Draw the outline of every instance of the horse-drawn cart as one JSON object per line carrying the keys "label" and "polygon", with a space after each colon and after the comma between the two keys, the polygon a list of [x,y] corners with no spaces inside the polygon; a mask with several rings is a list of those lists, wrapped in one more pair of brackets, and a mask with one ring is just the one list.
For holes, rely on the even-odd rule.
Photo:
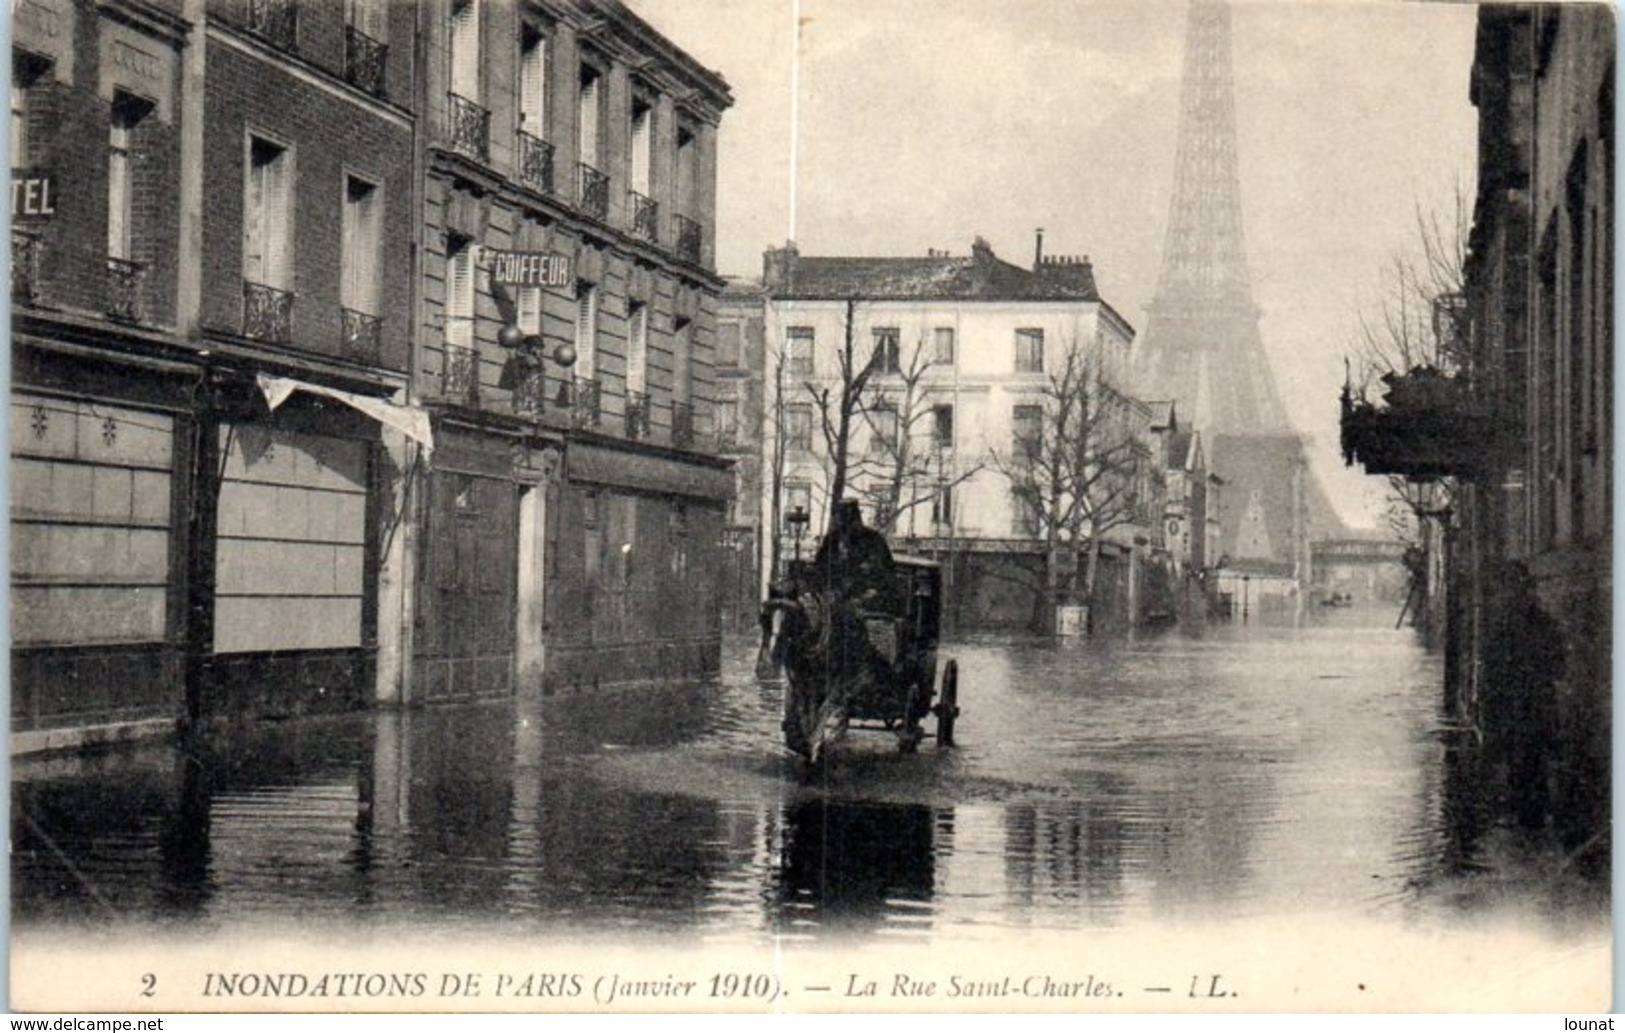
{"label": "horse-drawn cart", "polygon": [[863,526],[853,503],[840,509],[835,528],[823,539],[813,560],[790,563],[786,577],[776,584],[763,612],[772,621],[774,657],[784,668],[788,682],[782,726],[787,747],[813,762],[820,761],[849,728],[878,730],[893,733],[902,752],[912,752],[926,735],[923,722],[933,716],[938,747],[952,746],[957,716],[957,664],[950,659],[944,666],[938,686],[937,649],[941,627],[942,595],[941,568],[933,561],[892,553],[880,534]]}

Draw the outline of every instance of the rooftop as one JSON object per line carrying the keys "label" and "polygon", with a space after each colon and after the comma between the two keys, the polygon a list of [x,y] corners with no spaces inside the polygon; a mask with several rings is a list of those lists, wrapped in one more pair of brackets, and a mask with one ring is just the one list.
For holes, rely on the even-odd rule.
{"label": "rooftop", "polygon": [[977,237],[969,255],[952,255],[934,250],[923,257],[841,257],[801,256],[793,245],[768,251],[764,263],[764,282],[776,298],[818,300],[839,299],[1029,301],[1101,301],[1088,257],[1037,255],[1034,268],[1027,269],[997,257],[983,239]]}

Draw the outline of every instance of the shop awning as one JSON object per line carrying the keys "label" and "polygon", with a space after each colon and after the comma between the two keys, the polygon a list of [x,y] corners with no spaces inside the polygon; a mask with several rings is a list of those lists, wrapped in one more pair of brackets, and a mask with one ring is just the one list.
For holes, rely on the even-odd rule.
{"label": "shop awning", "polygon": [[335,400],[355,409],[384,426],[388,427],[419,443],[426,454],[432,453],[434,446],[430,414],[420,407],[400,404],[381,398],[357,394],[289,378],[271,376],[261,373],[256,379],[270,409],[275,411],[295,390]]}

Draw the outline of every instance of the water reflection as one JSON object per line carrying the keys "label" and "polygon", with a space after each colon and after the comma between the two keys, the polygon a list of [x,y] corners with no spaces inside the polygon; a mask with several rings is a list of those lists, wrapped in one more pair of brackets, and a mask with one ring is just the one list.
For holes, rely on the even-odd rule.
{"label": "water reflection", "polygon": [[[1485,826],[1471,755],[1437,740],[1437,666],[1403,636],[1374,630],[1254,629],[1097,648],[990,642],[956,646],[962,672],[961,748],[900,758],[881,737],[856,739],[830,779],[809,784],[778,746],[778,691],[750,677],[750,648],[718,683],[240,726],[179,745],[130,749],[89,759],[19,760],[13,779],[13,915],[18,924],[294,924],[317,916],[362,925],[503,927],[806,937],[940,934],[974,929],[1107,927],[1133,921],[1287,914],[1307,905],[1364,914],[1481,906],[1463,887],[1507,855],[1506,830]],[[1591,885],[1584,908],[1602,915],[1607,888]]]}

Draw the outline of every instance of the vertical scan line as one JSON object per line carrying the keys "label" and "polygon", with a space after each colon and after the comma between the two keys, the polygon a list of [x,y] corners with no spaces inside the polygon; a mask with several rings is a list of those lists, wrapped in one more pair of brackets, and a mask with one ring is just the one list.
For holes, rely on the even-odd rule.
{"label": "vertical scan line", "polygon": [[788,219],[786,242],[792,242],[796,240],[798,187],[799,91],[799,71],[801,48],[801,0],[791,0],[792,28],[791,80],[790,85]]}

